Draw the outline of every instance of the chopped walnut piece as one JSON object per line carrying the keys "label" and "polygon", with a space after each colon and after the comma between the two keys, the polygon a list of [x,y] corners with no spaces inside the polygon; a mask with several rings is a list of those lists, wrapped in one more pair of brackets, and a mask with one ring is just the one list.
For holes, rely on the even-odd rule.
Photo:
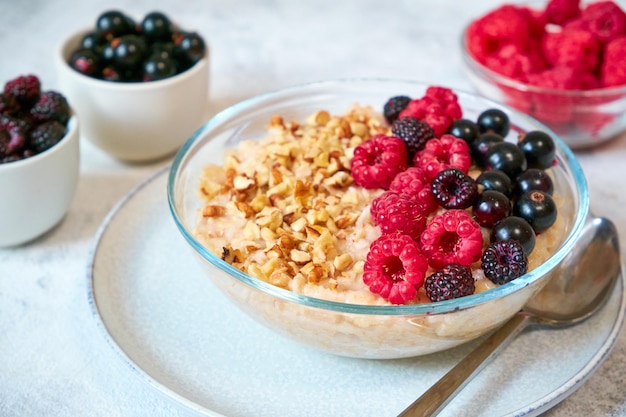
{"label": "chopped walnut piece", "polygon": [[223,206],[213,205],[207,205],[203,207],[202,212],[202,216],[205,217],[218,217],[224,215],[227,209]]}

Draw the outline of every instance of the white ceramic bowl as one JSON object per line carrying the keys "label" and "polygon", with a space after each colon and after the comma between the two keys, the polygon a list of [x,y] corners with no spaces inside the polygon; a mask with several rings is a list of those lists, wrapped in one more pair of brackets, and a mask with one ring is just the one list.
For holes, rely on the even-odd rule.
{"label": "white ceramic bowl", "polygon": [[[208,163],[223,164],[224,152],[243,140],[264,137],[271,116],[279,114],[286,120],[302,120],[317,110],[326,110],[333,114],[344,114],[352,104],[359,103],[380,109],[389,97],[402,94],[420,98],[428,85],[409,81],[355,79],[316,83],[290,88],[249,99],[223,111],[207,122],[178,152],[171,168],[168,186],[168,199],[175,223],[204,268],[207,276],[236,305],[252,317],[284,336],[321,350],[341,355],[365,358],[396,358],[422,355],[447,349],[482,335],[500,325],[518,311],[536,291],[543,286],[578,241],[589,215],[589,197],[583,172],[571,150],[557,137],[556,165],[551,169],[555,177],[556,194],[571,204],[563,204],[563,237],[559,247],[546,262],[524,275],[506,284],[477,294],[440,302],[410,305],[363,305],[330,301],[290,292],[248,275],[211,253],[194,235],[193,230],[197,223],[198,210],[204,205],[198,195],[199,180],[203,169]],[[475,118],[486,108],[500,108],[508,113],[512,124],[511,141],[517,131],[549,130],[535,120],[509,108],[474,94],[457,92],[465,117]]]}
{"label": "white ceramic bowl", "polygon": [[16,246],[32,240],[49,230],[61,220],[69,208],[74,196],[79,176],[79,129],[77,116],[73,115],[68,122],[66,134],[61,141],[46,151],[23,160],[0,164],[0,189],[5,197],[0,199],[0,247]]}
{"label": "white ceramic bowl", "polygon": [[191,134],[202,125],[208,115],[208,99],[209,67],[208,54],[191,68],[180,74],[163,80],[147,82],[127,83],[108,81],[91,78],[76,71],[69,66],[68,59],[88,30],[82,30],[71,35],[60,44],[55,57],[59,88],[73,105],[81,120],[81,135],[99,148],[118,159],[131,162],[140,162],[158,159],[174,153]]}

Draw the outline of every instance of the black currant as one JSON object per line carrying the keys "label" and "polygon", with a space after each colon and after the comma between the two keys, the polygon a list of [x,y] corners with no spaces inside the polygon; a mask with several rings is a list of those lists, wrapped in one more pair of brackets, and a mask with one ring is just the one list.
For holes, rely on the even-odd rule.
{"label": "black currant", "polygon": [[552,179],[544,170],[536,168],[529,168],[518,176],[515,182],[513,190],[514,195],[519,196],[528,191],[535,190],[539,190],[553,196],[554,191],[554,187]]}
{"label": "black currant", "polygon": [[513,180],[519,175],[527,169],[527,164],[524,153],[521,150],[516,144],[509,142],[503,142],[499,143],[496,143],[488,148],[486,157],[485,166],[489,169],[497,169],[502,171]]}
{"label": "black currant", "polygon": [[513,215],[504,218],[495,224],[492,229],[490,237],[492,243],[498,241],[514,239],[518,241],[522,246],[526,255],[528,256],[534,248],[536,239],[534,230],[530,224],[524,219],[518,216]]}
{"label": "black currant", "polygon": [[111,10],[103,13],[96,19],[96,29],[103,37],[109,40],[132,32],[135,29],[131,25],[127,16],[122,12],[115,10]]}
{"label": "black currant", "polygon": [[551,196],[544,192],[536,190],[532,190],[521,195],[516,201],[513,208],[513,214],[526,220],[537,233],[543,232],[553,225],[556,220],[557,214],[557,208],[555,203]]}
{"label": "black currant", "polygon": [[481,133],[492,132],[501,135],[502,137],[506,137],[510,130],[510,123],[508,115],[500,109],[492,108],[484,111],[477,117],[477,124]]}
{"label": "black currant", "polygon": [[72,54],[69,60],[69,64],[72,68],[81,73],[88,76],[97,77],[100,75],[101,65],[101,60],[98,54],[91,50],[82,48],[76,51]]}
{"label": "black currant", "polygon": [[206,46],[202,37],[195,32],[187,32],[182,34],[176,41],[178,48],[180,58],[187,63],[189,67],[204,57],[206,50]]}
{"label": "black currant", "polygon": [[556,148],[554,141],[550,135],[542,131],[532,131],[522,135],[521,134],[518,145],[524,153],[528,162],[528,166],[533,168],[546,169],[551,167],[555,158]]}
{"label": "black currant", "polygon": [[498,191],[490,190],[485,190],[477,197],[473,204],[472,213],[478,224],[484,227],[493,227],[494,224],[506,217],[511,216],[511,204],[509,198],[504,194]]}
{"label": "black currant", "polygon": [[480,132],[478,127],[476,123],[471,120],[467,119],[457,119],[453,121],[452,125],[449,130],[449,134],[462,139],[469,145],[479,136]]}
{"label": "black currant", "polygon": [[128,68],[137,67],[145,59],[146,51],[146,43],[139,35],[125,35],[120,37],[118,42],[114,46],[114,61],[118,66]]}
{"label": "black currant", "polygon": [[80,48],[90,49],[96,51],[100,49],[104,46],[106,42],[102,35],[96,31],[92,31],[83,36],[80,43]]}
{"label": "black currant", "polygon": [[143,67],[143,81],[154,81],[159,80],[173,76],[176,72],[176,67],[172,59],[168,58],[164,58],[158,55],[154,55],[145,61]]}
{"label": "black currant", "polygon": [[511,196],[512,192],[512,182],[510,178],[502,171],[495,169],[491,169],[482,172],[476,179],[477,184],[483,188],[483,190],[491,190],[498,191],[509,197]]}
{"label": "black currant", "polygon": [[492,133],[485,133],[480,135],[474,140],[469,144],[470,149],[474,160],[477,165],[484,167],[487,161],[486,160],[487,153],[490,147],[495,144],[499,143],[504,142],[504,138],[498,134]]}
{"label": "black currant", "polygon": [[156,11],[147,14],[142,21],[141,25],[143,33],[150,42],[161,41],[170,41],[172,36],[171,22],[165,14]]}

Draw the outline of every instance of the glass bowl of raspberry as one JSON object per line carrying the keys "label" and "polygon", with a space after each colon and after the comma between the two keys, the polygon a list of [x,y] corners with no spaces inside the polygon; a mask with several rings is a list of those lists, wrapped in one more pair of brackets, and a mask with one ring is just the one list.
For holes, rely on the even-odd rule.
{"label": "glass bowl of raspberry", "polygon": [[498,7],[473,20],[462,33],[461,46],[466,72],[478,92],[487,97],[506,104],[537,119],[558,134],[571,148],[578,149],[593,147],[617,137],[626,130],[626,74],[623,63],[626,53],[626,14],[617,3],[610,1],[596,1],[583,4],[553,0],[518,5],[506,4]]}
{"label": "glass bowl of raspberry", "polygon": [[586,179],[573,153],[558,136],[531,117],[478,95],[412,81],[376,79],[345,79],[300,85],[252,98],[219,112],[191,137],[176,154],[170,170],[167,191],[172,219],[205,273],[223,295],[251,317],[289,339],[336,355],[376,359],[410,357],[441,351],[476,338],[506,322],[551,277],[579,241],[590,215]]}
{"label": "glass bowl of raspberry", "polygon": [[70,206],[74,196],[79,177],[79,132],[78,119],[63,94],[52,90],[42,90],[39,78],[34,74],[19,76],[6,82],[0,96],[0,188],[4,196],[0,200],[0,248],[24,244],[44,234],[61,221]]}
{"label": "glass bowl of raspberry", "polygon": [[60,43],[54,57],[60,86],[74,106],[81,121],[81,135],[98,148],[117,159],[128,162],[147,162],[171,156],[194,131],[207,120],[209,109],[209,51],[203,37],[193,30],[184,30],[166,15],[159,12],[146,13],[137,21],[129,14],[116,10],[108,10],[94,17],[94,23],[69,34]]}

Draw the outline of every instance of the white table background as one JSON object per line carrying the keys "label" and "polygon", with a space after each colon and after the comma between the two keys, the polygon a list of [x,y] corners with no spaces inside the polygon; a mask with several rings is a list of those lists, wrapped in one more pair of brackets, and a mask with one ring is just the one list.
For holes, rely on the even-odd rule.
{"label": "white table background", "polygon": [[[496,0],[467,1],[455,0],[353,1],[321,0],[153,0],[0,0],[0,82],[31,72],[39,76],[45,90],[58,88],[52,59],[59,41],[73,30],[94,24],[96,17],[104,10],[118,8],[137,18],[152,10],[161,10],[186,29],[194,28],[204,36],[210,48],[210,94],[213,112],[258,93],[308,81],[349,77],[388,77],[407,78],[472,90],[461,68],[459,45],[460,30],[470,19],[498,5]],[[131,165],[116,161],[84,141],[81,145],[81,176],[74,201],[65,219],[49,233],[24,246],[0,250],[0,416],[126,416],[186,416],[190,415],[133,376],[105,342],[96,325],[87,304],[87,258],[97,227],[114,204],[135,186],[171,160]],[[579,416],[597,417],[626,416],[626,332],[623,332],[611,355],[580,389],[545,415],[552,417]],[[613,219],[623,240],[626,235],[626,186],[626,135],[603,146],[578,155],[588,178],[593,212]]]}

